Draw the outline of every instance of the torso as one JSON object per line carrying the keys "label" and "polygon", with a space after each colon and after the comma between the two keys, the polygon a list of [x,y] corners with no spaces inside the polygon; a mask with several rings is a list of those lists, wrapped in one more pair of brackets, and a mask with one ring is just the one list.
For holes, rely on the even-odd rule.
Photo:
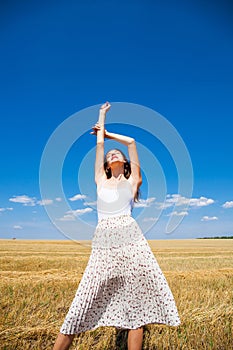
{"label": "torso", "polygon": [[104,186],[106,188],[115,188],[122,182],[126,182],[129,184],[130,184],[133,195],[133,199],[135,197],[137,190],[137,186],[131,175],[127,180],[122,173],[116,178],[112,177],[109,179],[108,179],[104,176],[101,180],[97,185],[97,194],[99,190],[99,189]]}
{"label": "torso", "polygon": [[98,219],[100,220],[109,217],[121,215],[131,215],[134,199],[134,193],[132,184],[130,180],[125,178],[123,174],[120,174],[118,178],[103,179],[97,186],[97,203]]}

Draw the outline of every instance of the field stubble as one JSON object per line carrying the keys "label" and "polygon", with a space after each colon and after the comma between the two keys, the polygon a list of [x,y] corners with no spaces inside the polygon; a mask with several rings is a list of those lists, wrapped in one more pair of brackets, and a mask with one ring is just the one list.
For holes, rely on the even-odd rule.
{"label": "field stubble", "polygon": [[[70,241],[26,241],[0,240],[1,283],[0,350],[12,350],[19,349],[30,350],[34,349],[43,350],[51,349],[61,325],[67,312],[85,268],[90,254],[90,242],[84,242],[85,245]],[[220,350],[228,350],[233,348],[232,334],[233,240],[184,240],[148,241],[151,247],[174,295],[182,322],[179,327],[172,327],[157,325],[145,325],[143,346],[143,350],[203,350],[207,349]],[[122,350],[126,349],[127,331],[118,331],[112,327],[107,327],[84,333],[75,338],[71,349],[82,350]]]}

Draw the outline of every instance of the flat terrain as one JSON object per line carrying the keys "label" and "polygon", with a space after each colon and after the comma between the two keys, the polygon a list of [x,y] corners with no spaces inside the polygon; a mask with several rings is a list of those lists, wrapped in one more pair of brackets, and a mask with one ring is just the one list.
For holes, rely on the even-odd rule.
{"label": "flat terrain", "polygon": [[[90,242],[56,241],[34,241],[0,240],[0,284],[1,294],[0,303],[1,307],[0,320],[0,349],[11,350],[21,349],[28,350],[36,349],[41,350],[51,349],[57,334],[67,312],[87,263],[90,252]],[[172,327],[153,325],[145,326],[143,350],[175,350],[179,349],[192,350],[214,349],[225,350],[233,349],[232,319],[233,307],[233,239],[209,239],[204,240],[169,240],[148,241],[167,279],[176,301],[182,324],[178,327]],[[125,331],[117,332],[112,326],[98,329],[92,332],[87,332],[75,338],[71,349],[82,350],[95,349],[103,350],[126,349],[125,339],[127,335]]]}

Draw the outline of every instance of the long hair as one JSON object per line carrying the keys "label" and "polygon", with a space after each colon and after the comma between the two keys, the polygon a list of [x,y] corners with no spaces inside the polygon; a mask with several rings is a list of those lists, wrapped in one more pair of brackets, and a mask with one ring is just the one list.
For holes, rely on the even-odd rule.
{"label": "long hair", "polygon": [[[131,168],[130,163],[126,156],[125,155],[120,149],[115,148],[113,149],[121,153],[125,162],[124,163],[124,176],[127,180],[130,177],[131,173]],[[107,154],[106,153],[104,160],[104,168],[106,175],[108,179],[112,177],[112,175],[111,168],[108,167],[107,156]],[[140,192],[139,189],[138,189],[136,194],[134,198],[134,201],[137,202],[139,201]]]}

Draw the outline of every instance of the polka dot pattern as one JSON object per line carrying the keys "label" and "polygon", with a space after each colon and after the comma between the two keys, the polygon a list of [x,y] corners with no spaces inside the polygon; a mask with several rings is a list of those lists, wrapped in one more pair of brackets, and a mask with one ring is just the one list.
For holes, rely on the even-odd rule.
{"label": "polka dot pattern", "polygon": [[105,219],[100,221],[96,228],[92,243],[92,251],[86,269],[78,287],[77,291],[60,331],[62,334],[76,334],[89,330],[93,330],[100,326],[114,326],[118,328],[135,329],[141,326],[152,323],[165,324],[172,326],[178,326],[180,321],[174,298],[166,280],[140,228],[134,219],[128,215],[122,215]]}

